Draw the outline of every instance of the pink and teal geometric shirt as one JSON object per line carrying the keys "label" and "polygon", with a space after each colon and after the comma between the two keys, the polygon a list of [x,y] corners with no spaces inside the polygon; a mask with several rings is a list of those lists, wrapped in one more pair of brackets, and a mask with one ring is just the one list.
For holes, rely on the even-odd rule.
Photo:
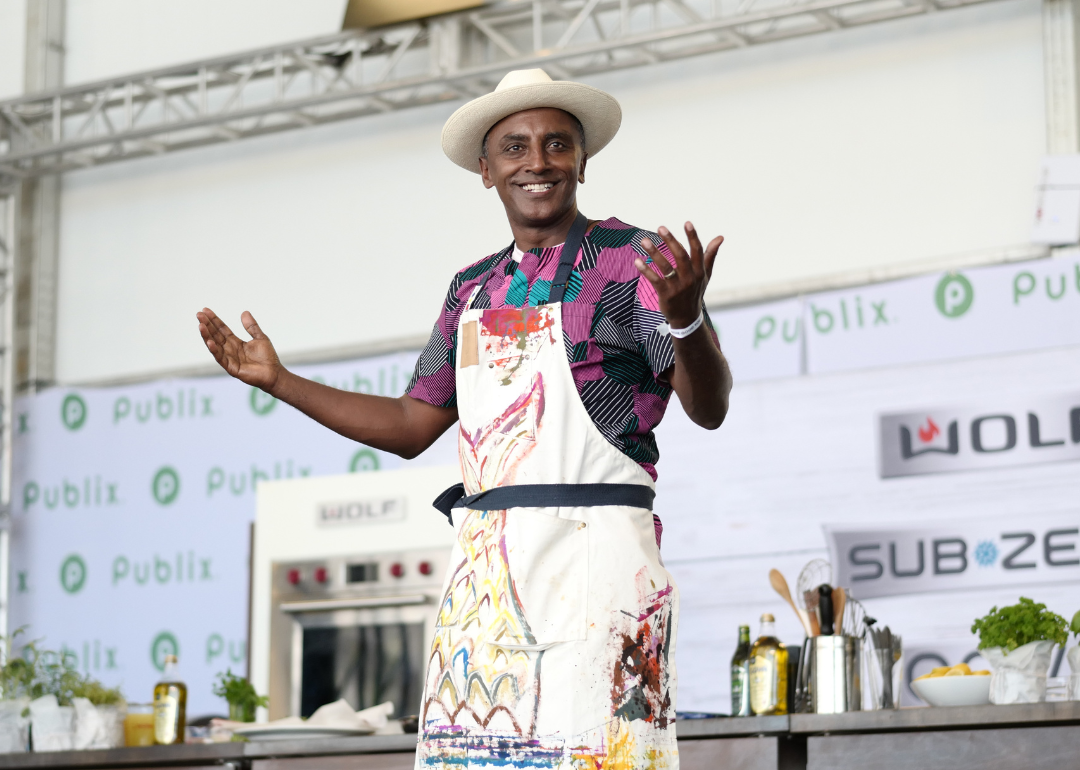
{"label": "pink and teal geometric shirt", "polygon": [[[597,428],[611,444],[642,466],[655,481],[659,454],[653,431],[663,418],[672,389],[662,374],[675,363],[671,337],[656,330],[664,321],[653,286],[634,267],[635,258],[649,259],[639,244],[647,236],[670,260],[670,253],[659,235],[630,226],[613,217],[597,223],[587,235],[566,289],[562,309],[566,354],[581,401]],[[527,252],[516,262],[512,245],[466,268],[455,275],[430,339],[420,357],[406,392],[412,397],[437,406],[455,406],[455,356],[458,319],[475,287],[481,286],[471,306],[478,309],[532,306],[546,303],[561,253],[562,245]],[[712,325],[706,314],[706,325],[716,339]]]}

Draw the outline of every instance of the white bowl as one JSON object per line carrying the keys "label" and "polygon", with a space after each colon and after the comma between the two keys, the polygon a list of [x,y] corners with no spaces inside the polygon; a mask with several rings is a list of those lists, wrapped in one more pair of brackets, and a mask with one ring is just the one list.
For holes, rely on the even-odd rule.
{"label": "white bowl", "polygon": [[960,676],[940,677],[911,681],[911,688],[919,698],[932,706],[965,706],[984,705],[990,703],[990,676],[981,675],[979,676]]}

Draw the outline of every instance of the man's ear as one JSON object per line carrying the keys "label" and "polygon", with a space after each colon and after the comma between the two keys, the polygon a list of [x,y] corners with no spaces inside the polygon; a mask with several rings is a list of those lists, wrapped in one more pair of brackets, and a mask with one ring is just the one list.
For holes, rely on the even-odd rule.
{"label": "man's ear", "polygon": [[583,153],[582,158],[580,164],[579,171],[578,184],[585,184],[585,171],[588,157],[587,153]]}
{"label": "man's ear", "polygon": [[495,184],[491,177],[487,159],[481,156],[478,160],[479,160],[480,171],[483,183],[486,189],[491,189]]}

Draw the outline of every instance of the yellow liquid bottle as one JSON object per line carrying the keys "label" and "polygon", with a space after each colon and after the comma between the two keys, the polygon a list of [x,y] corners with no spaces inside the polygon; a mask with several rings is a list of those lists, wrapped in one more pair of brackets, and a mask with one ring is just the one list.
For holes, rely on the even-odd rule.
{"label": "yellow liquid bottle", "polygon": [[167,654],[162,677],[154,688],[154,743],[161,745],[185,743],[187,686],[180,680],[177,670],[177,656]]}
{"label": "yellow liquid bottle", "polygon": [[783,715],[787,713],[787,688],[788,651],[775,635],[775,620],[773,615],[767,613],[761,616],[761,630],[759,636],[752,646],[750,652],[750,706],[753,715]]}

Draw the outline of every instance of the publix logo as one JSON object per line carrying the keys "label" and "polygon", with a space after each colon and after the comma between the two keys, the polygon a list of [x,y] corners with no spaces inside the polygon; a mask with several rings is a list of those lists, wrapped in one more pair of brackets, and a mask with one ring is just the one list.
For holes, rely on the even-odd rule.
{"label": "publix logo", "polygon": [[87,576],[87,569],[85,561],[77,554],[71,554],[62,562],[60,570],[60,583],[64,591],[69,594],[76,594],[84,587]]}
{"label": "publix logo", "polygon": [[157,471],[152,480],[151,490],[154,498],[160,505],[167,506],[174,502],[180,493],[180,477],[177,471],[169,466],[164,466]]}
{"label": "publix logo", "polygon": [[971,307],[974,297],[974,290],[969,280],[959,273],[947,273],[938,283],[935,290],[935,304],[940,313],[947,318],[958,318],[964,315]]}
{"label": "publix logo", "polygon": [[161,631],[153,640],[151,644],[150,655],[153,666],[159,671],[164,671],[165,659],[167,655],[176,655],[179,659],[179,644],[175,635],[168,631]]}
{"label": "publix logo", "polygon": [[256,387],[252,387],[249,396],[249,402],[251,410],[258,416],[265,416],[270,414],[274,409],[278,403],[277,399]]}
{"label": "publix logo", "polygon": [[75,393],[70,393],[63,400],[61,406],[61,419],[66,428],[72,431],[77,431],[85,424],[88,413],[87,405],[82,397]]}

